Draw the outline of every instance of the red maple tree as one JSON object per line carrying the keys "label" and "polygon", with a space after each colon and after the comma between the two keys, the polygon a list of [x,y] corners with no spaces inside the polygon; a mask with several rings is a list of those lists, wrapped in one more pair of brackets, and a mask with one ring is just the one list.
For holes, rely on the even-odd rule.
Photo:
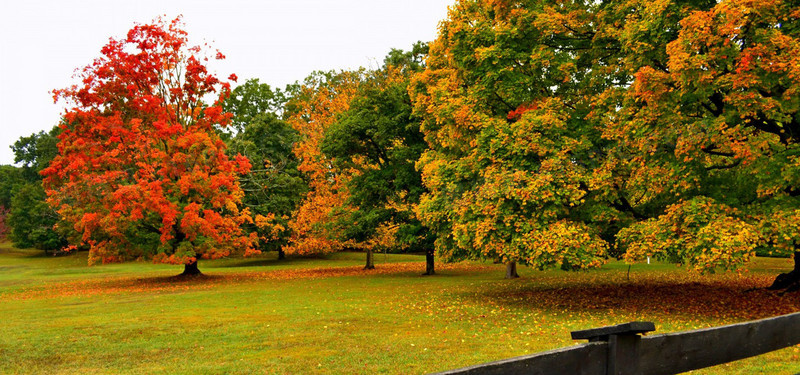
{"label": "red maple tree", "polygon": [[[229,84],[219,80],[203,65],[209,60],[207,48],[190,46],[180,18],[170,21],[157,20],[150,24],[137,25],[121,40],[112,39],[101,49],[101,56],[78,73],[81,83],[68,88],[54,91],[55,100],[64,99],[70,107],[65,114],[58,146],[59,154],[42,173],[49,202],[81,236],[72,241],[74,247],[82,244],[90,247],[90,262],[114,262],[142,258],[168,263],[185,265],[184,274],[198,274],[197,259],[225,257],[234,252],[254,253],[255,235],[243,233],[239,225],[251,219],[248,212],[239,208],[243,193],[238,183],[238,175],[250,170],[250,161],[238,155],[232,160],[226,156],[224,143],[214,131],[214,126],[227,126],[231,115],[222,110],[220,103],[230,92]],[[203,98],[217,96],[213,104],[207,104]],[[212,58],[223,59],[223,55],[217,52]]]}

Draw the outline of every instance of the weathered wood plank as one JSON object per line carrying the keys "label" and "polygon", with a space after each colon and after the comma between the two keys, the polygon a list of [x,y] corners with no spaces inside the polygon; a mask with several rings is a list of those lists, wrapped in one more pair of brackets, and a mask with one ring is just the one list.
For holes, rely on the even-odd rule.
{"label": "weathered wood plank", "polygon": [[637,321],[627,323],[591,329],[570,332],[573,340],[587,339],[591,340],[600,339],[608,340],[608,336],[613,335],[634,335],[654,331],[655,327],[654,322]]}
{"label": "weathered wood plank", "polygon": [[503,374],[514,375],[518,374],[535,375],[601,375],[605,374],[608,345],[606,342],[596,342],[558,349],[525,356],[516,357],[494,362],[438,373],[440,375],[452,375]]}
{"label": "weathered wood plank", "polygon": [[712,366],[750,357],[755,356],[794,345],[800,344],[800,313],[796,313],[777,317],[730,325],[686,332],[663,334],[642,338],[639,348],[639,369],[642,374],[662,375],[679,373]]}

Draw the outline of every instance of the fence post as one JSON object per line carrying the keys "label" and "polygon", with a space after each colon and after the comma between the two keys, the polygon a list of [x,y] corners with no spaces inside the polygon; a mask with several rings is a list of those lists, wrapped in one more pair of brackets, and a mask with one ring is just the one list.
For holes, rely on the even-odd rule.
{"label": "fence post", "polygon": [[575,340],[587,339],[591,342],[603,341],[608,342],[607,371],[607,375],[640,375],[639,362],[639,348],[641,340],[640,334],[656,330],[653,322],[631,322],[623,324],[592,329],[571,332],[571,336]]}

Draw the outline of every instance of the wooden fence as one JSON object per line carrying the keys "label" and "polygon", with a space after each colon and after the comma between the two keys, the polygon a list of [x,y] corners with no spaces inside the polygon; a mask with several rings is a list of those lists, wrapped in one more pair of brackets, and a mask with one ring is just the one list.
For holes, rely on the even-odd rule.
{"label": "wooden fence", "polygon": [[636,375],[659,375],[674,374],[708,367],[754,356],[795,345],[800,344],[800,312],[776,317],[736,324],[691,331],[653,335],[642,338],[641,334],[656,330],[653,322],[633,322],[619,325],[572,332],[572,339],[588,339],[589,343],[474,366],[440,373],[445,374],[515,374]]}

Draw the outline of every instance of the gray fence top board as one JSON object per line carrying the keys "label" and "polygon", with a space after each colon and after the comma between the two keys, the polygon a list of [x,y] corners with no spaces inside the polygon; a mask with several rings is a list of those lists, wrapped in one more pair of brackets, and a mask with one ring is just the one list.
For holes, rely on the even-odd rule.
{"label": "gray fence top board", "polygon": [[791,346],[800,344],[800,313],[786,315],[753,321],[684,332],[669,333],[649,336],[642,339],[639,355],[642,373],[650,375],[673,374],[717,365],[759,355]]}
{"label": "gray fence top board", "polygon": [[572,339],[576,340],[587,339],[591,340],[600,338],[599,339],[606,341],[609,335],[632,335],[655,331],[655,326],[653,322],[636,321],[622,324],[591,329],[576,331],[571,332]]}

